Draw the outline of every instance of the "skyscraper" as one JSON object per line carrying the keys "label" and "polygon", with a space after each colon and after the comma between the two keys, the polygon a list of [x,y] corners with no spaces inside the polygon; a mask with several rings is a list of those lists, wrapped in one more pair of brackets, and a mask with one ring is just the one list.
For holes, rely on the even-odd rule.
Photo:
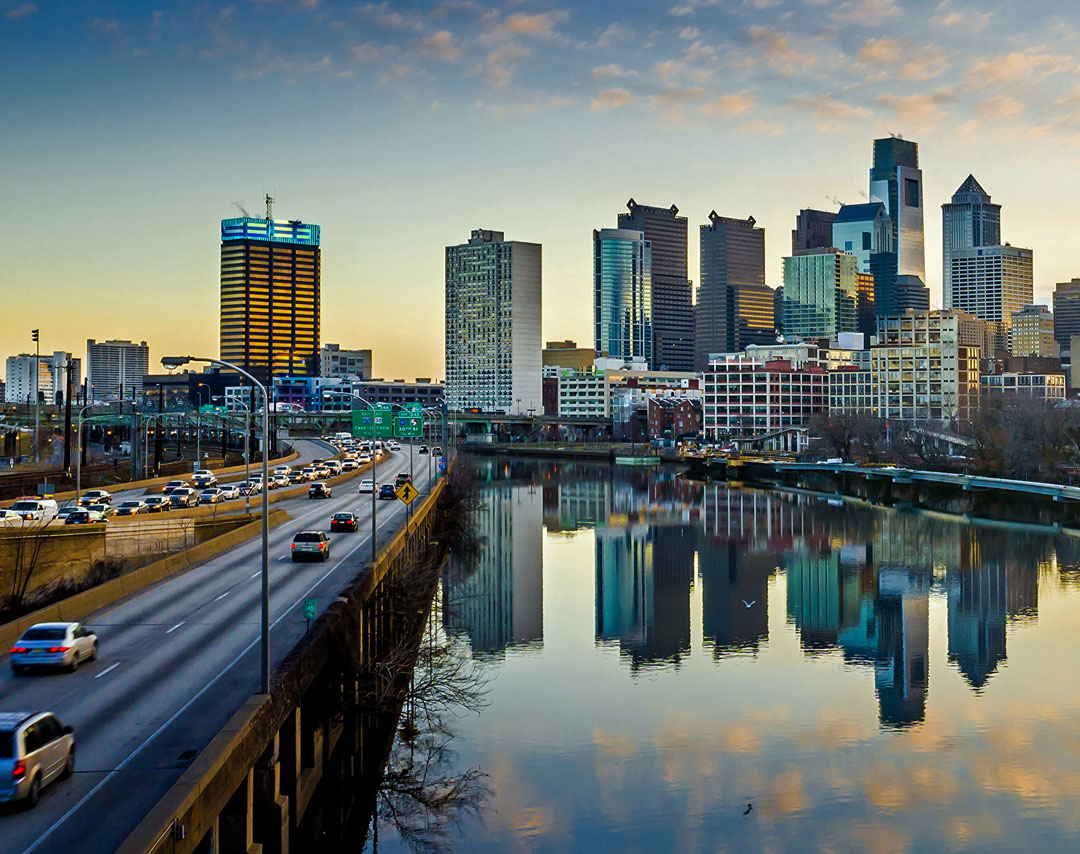
{"label": "skyscraper", "polygon": [[857,318],[857,258],[832,247],[784,258],[783,327],[787,338],[799,337],[804,339],[823,338],[834,339],[840,332],[856,332]]}
{"label": "skyscraper", "polygon": [[446,403],[451,412],[475,408],[485,412],[523,413],[542,412],[541,315],[542,255],[541,244],[505,240],[503,232],[476,228],[466,243],[445,248],[445,343]]}
{"label": "skyscraper", "polygon": [[627,204],[629,212],[618,216],[618,229],[641,231],[651,246],[651,297],[653,328],[653,362],[656,367],[668,370],[692,370],[694,357],[694,328],[691,284],[687,276],[687,219],[678,215],[678,208],[674,205],[667,208],[638,205],[632,197]]}
{"label": "skyscraper", "polygon": [[221,220],[220,358],[252,374],[266,384],[275,376],[311,376],[317,374],[320,333],[321,251],[319,226],[300,222],[244,217]]}
{"label": "skyscraper", "polygon": [[889,217],[892,239],[892,251],[896,254],[878,270],[871,270],[875,275],[875,309],[878,314],[892,314],[897,310],[895,277],[899,275],[913,275],[925,282],[925,254],[924,250],[922,173],[918,165],[918,147],[916,143],[895,137],[874,140],[873,166],[870,171],[870,200],[882,202]]}
{"label": "skyscraper", "polygon": [[952,267],[951,259],[953,250],[999,245],[1001,241],[1000,217],[1002,206],[991,203],[991,198],[971,174],[965,180],[953,195],[950,203],[942,204],[943,233],[943,308],[953,308]]}
{"label": "skyscraper", "polygon": [[1004,245],[950,250],[950,272],[952,283],[952,307],[973,314],[982,319],[1002,324],[1004,329],[1011,328],[1012,315],[1033,302],[1033,252],[1027,249]]}
{"label": "skyscraper", "polygon": [[792,232],[792,256],[804,251],[820,248],[825,248],[833,244],[833,224],[838,215],[832,212],[810,209],[802,209],[797,216],[796,227]]}
{"label": "skyscraper", "polygon": [[1074,278],[1067,282],[1057,283],[1053,295],[1054,336],[1062,351],[1070,351],[1070,337],[1076,335],[1080,335],[1080,278]]}
{"label": "skyscraper", "polygon": [[650,368],[654,365],[651,273],[652,265],[652,246],[641,231],[622,229],[600,229],[593,232],[594,256],[594,311],[595,349],[617,359],[644,359]]}
{"label": "skyscraper", "polygon": [[695,370],[707,369],[709,355],[713,353],[732,352],[754,343],[772,343],[775,333],[774,292],[765,285],[764,260],[765,230],[757,227],[755,218],[740,219],[721,217],[713,210],[709,215],[709,223],[700,226],[700,276],[695,314]]}
{"label": "skyscraper", "polygon": [[90,338],[87,343],[86,377],[87,395],[90,401],[126,399],[128,394],[141,395],[143,388],[143,379],[149,372],[149,353],[146,341],[138,343],[126,340],[108,340],[100,343]]}

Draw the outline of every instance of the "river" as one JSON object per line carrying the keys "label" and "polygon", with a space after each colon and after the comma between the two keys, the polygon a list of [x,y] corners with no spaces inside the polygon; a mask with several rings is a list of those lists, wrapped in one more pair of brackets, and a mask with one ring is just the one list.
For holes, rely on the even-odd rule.
{"label": "river", "polygon": [[[447,567],[432,628],[480,686],[467,700],[439,715],[423,774],[436,794],[409,818],[400,791],[381,801],[377,850],[394,853],[431,847],[473,852],[818,852],[1059,851],[1080,849],[1080,541],[1045,530],[882,508],[837,498],[694,482],[673,470],[495,459],[478,462],[482,507],[475,512],[480,552]],[[417,740],[411,731],[394,749],[415,754]]]}

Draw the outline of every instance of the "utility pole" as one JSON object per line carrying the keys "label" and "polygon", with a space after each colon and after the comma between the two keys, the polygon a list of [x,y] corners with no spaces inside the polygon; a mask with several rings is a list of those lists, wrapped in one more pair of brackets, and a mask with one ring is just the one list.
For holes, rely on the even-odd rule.
{"label": "utility pole", "polygon": [[[158,418],[155,431],[154,470],[155,477],[158,476],[160,467],[163,449],[162,444],[161,426],[163,419]],[[164,392],[162,383],[157,383],[158,389],[158,412],[160,416],[164,411]]]}
{"label": "utility pole", "polygon": [[40,385],[39,379],[40,367],[40,352],[39,329],[32,329],[32,340],[35,344],[36,350],[35,354],[33,391],[34,399],[34,413],[35,417],[33,441],[33,452],[35,464],[40,461],[39,448],[39,407]]}
{"label": "utility pole", "polygon": [[73,365],[69,357],[65,366],[65,374],[66,380],[64,393],[65,415],[64,458],[63,468],[66,476],[70,478],[71,462],[71,399],[72,383],[71,374]]}

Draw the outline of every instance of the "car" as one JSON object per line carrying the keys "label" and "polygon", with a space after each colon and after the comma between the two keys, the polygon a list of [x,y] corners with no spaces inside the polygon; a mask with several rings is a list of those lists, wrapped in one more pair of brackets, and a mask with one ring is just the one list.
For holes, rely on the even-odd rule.
{"label": "car", "polygon": [[79,503],[82,506],[88,506],[91,504],[101,503],[112,504],[112,495],[105,490],[101,489],[92,489],[82,493]]}
{"label": "car", "polygon": [[213,487],[202,490],[199,496],[199,504],[204,505],[211,505],[221,503],[224,499],[221,490],[215,487]]}
{"label": "car", "polygon": [[178,488],[183,488],[188,486],[187,482],[183,480],[171,480],[162,488],[162,494],[167,495],[171,494],[172,491]]}
{"label": "car", "polygon": [[287,465],[280,465],[275,467],[273,471],[274,475],[288,475],[292,472],[292,468]]}
{"label": "car", "polygon": [[443,457],[443,450],[441,446],[435,446],[432,451],[432,456]]}
{"label": "car", "polygon": [[15,711],[0,713],[0,802],[22,802],[31,809],[37,805],[42,789],[57,779],[69,779],[75,770],[75,740],[72,727],[64,724],[51,712]]}
{"label": "car", "polygon": [[429,455],[429,449],[427,445],[420,445],[417,452],[420,455]]}
{"label": "car", "polygon": [[198,495],[195,490],[189,487],[183,487],[175,490],[169,495],[169,499],[171,507],[189,507],[196,506],[199,500]]}
{"label": "car", "polygon": [[57,514],[59,509],[56,501],[51,499],[32,499],[28,498],[16,501],[9,509],[18,514],[23,520],[34,521],[39,521],[51,519]]}
{"label": "car", "polygon": [[116,514],[116,510],[107,504],[94,504],[84,509],[100,514],[103,520]]}
{"label": "car", "polygon": [[147,513],[167,512],[170,508],[169,500],[168,496],[148,496],[144,501]]}
{"label": "car", "polygon": [[241,493],[237,484],[232,483],[230,484],[224,484],[219,487],[223,500],[232,500],[240,497]]}
{"label": "car", "polygon": [[371,454],[366,452],[360,455],[358,462],[362,465],[371,463],[373,459]]}
{"label": "car", "polygon": [[358,518],[351,512],[338,512],[331,518],[330,527],[331,532],[336,531],[343,531],[354,532],[358,531]]}
{"label": "car", "polygon": [[88,508],[75,508],[72,512],[68,514],[64,520],[64,525],[73,525],[102,523],[107,521],[106,517],[99,511]]}
{"label": "car", "polygon": [[302,482],[306,480],[305,475],[300,471],[293,470],[288,476],[289,484],[297,484]]}
{"label": "car", "polygon": [[324,561],[328,560],[330,556],[330,541],[328,535],[323,531],[302,531],[295,534],[292,542],[291,553],[293,562],[310,559],[316,559]]}
{"label": "car", "polygon": [[408,472],[399,472],[396,476],[394,485],[395,489],[399,488],[407,482],[411,482],[412,478]]}
{"label": "car", "polygon": [[122,501],[116,509],[116,516],[132,516],[146,513],[147,511],[144,501],[137,499]]}
{"label": "car", "polygon": [[401,448],[399,443],[396,441],[391,441],[386,444],[387,449],[391,451],[400,451]]}
{"label": "car", "polygon": [[47,622],[36,624],[25,630],[11,648],[10,657],[13,673],[19,674],[29,667],[43,666],[65,668],[75,672],[82,661],[95,660],[98,654],[98,638],[93,631],[76,622]]}
{"label": "car", "polygon": [[20,514],[12,510],[4,509],[0,509],[0,527],[10,527],[21,526],[24,520]]}
{"label": "car", "polygon": [[306,480],[311,481],[317,479],[316,468],[312,467],[305,467],[302,471],[302,475]]}
{"label": "car", "polygon": [[331,475],[331,470],[324,464],[322,464],[315,469],[316,478],[329,478]]}
{"label": "car", "polygon": [[324,463],[323,466],[328,472],[329,470],[331,476],[335,476],[341,474],[342,470],[342,464],[336,460],[329,460]]}
{"label": "car", "polygon": [[347,472],[356,471],[359,467],[359,462],[354,458],[347,458],[341,463],[342,472]]}
{"label": "car", "polygon": [[[76,505],[70,504],[59,507],[56,517],[57,521],[65,521],[67,516],[77,509],[84,509],[79,507]],[[11,511],[0,511],[0,519],[3,519],[3,514]],[[14,514],[17,519],[21,520],[18,514]]]}
{"label": "car", "polygon": [[260,494],[262,491],[261,483],[257,481],[254,480],[250,481],[245,481],[240,483],[237,488],[241,494],[247,496]]}
{"label": "car", "polygon": [[374,480],[370,478],[365,478],[360,481],[358,491],[360,493],[371,493],[376,491],[376,485]]}
{"label": "car", "polygon": [[323,482],[314,482],[309,486],[308,495],[308,499],[321,498],[328,498],[332,497],[332,488],[327,484]]}
{"label": "car", "polygon": [[289,478],[287,474],[282,473],[282,474],[271,475],[270,480],[275,487],[285,487],[289,485]]}
{"label": "car", "polygon": [[379,487],[378,498],[382,500],[392,499],[396,498],[396,490],[394,485],[390,483],[384,483]]}
{"label": "car", "polygon": [[203,488],[216,486],[217,482],[216,476],[211,472],[207,470],[199,470],[194,473],[192,480],[193,485],[198,488]]}

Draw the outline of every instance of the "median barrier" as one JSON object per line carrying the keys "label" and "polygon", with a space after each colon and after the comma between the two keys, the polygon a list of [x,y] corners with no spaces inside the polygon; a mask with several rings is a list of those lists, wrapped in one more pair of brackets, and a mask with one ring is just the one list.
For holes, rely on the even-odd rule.
{"label": "median barrier", "polygon": [[[31,613],[15,621],[0,625],[0,649],[8,647],[17,640],[25,629],[39,622],[60,621],[82,621],[88,616],[152,585],[215,557],[256,536],[261,532],[261,518],[254,518],[249,523],[178,553],[153,562],[131,572]],[[271,528],[278,526],[290,518],[286,510],[277,509],[270,512],[268,521]]]}

